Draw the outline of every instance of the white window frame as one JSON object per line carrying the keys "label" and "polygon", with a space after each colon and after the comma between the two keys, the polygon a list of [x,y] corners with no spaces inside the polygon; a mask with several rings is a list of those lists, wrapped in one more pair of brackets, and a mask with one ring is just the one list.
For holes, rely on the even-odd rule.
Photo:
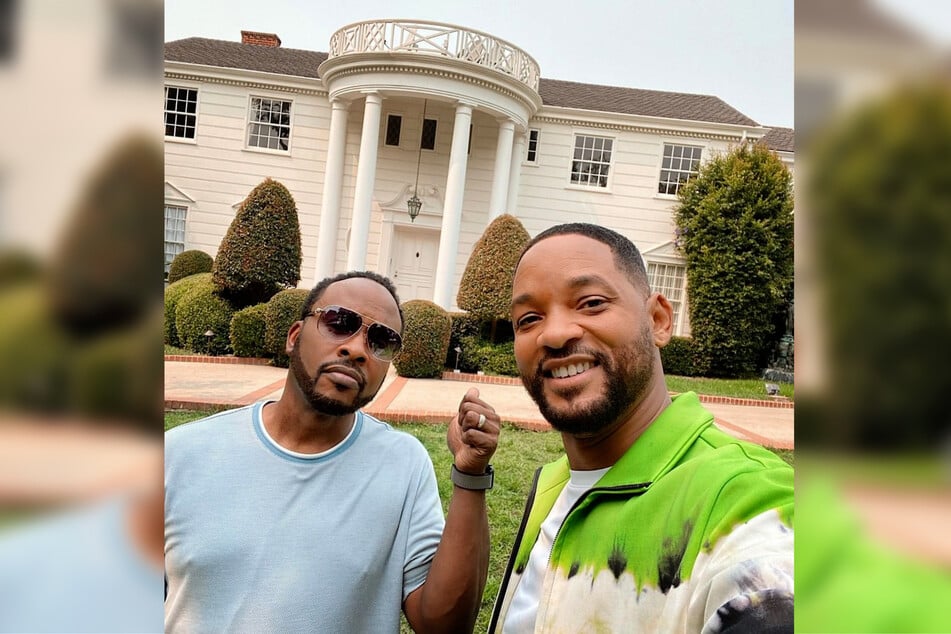
{"label": "white window frame", "polygon": [[[683,261],[677,262],[669,259],[651,258],[646,261],[646,270],[652,292],[659,292],[667,298],[673,309],[673,325],[672,334],[679,336],[683,336],[687,319],[687,290],[686,265]],[[669,274],[670,269],[679,269],[683,272],[679,277],[679,289],[676,285],[663,285],[658,282],[662,280],[674,280],[678,278]]]}
{"label": "white window frame", "polygon": [[[382,118],[381,143],[381,147],[386,148],[400,148],[403,146],[406,135],[406,116],[403,112],[387,111]],[[400,138],[399,143],[395,145],[387,143],[387,130],[390,117],[399,117],[401,121],[400,128]]]}
{"label": "white window frame", "polygon": [[[190,144],[197,144],[197,122],[200,114],[201,100],[200,88],[196,85],[191,85],[180,83],[174,84],[165,84],[163,92],[163,127],[167,125],[164,118],[169,114],[194,116],[193,136],[189,137],[171,136],[166,133],[164,137],[165,141]],[[171,111],[167,109],[167,92],[169,88],[181,90],[195,91],[195,109],[194,113],[182,112],[175,110]]]}
{"label": "white window frame", "polygon": [[[164,206],[164,233],[165,243],[164,250],[165,257],[164,274],[164,279],[168,279],[169,266],[174,257],[185,250],[188,209],[187,205],[182,204],[178,201],[171,201],[166,200]],[[181,228],[174,227],[170,230],[177,233],[171,237],[177,238],[180,230],[181,241],[175,240],[170,240],[169,213],[169,209],[181,210],[182,214],[182,218],[173,218],[172,220],[181,222]],[[178,250],[173,253],[168,248],[170,244],[181,246]]]}
{"label": "white window frame", "polygon": [[[610,193],[612,186],[612,177],[617,149],[617,137],[589,131],[575,131],[572,136],[571,153],[568,158],[568,168],[567,188],[580,190],[584,191]],[[607,173],[604,177],[604,185],[583,183],[573,181],[572,176],[575,172],[574,168],[576,161],[580,161],[607,167]],[[581,147],[582,156],[579,160],[575,158],[579,138],[592,139],[592,147]],[[604,140],[610,141],[611,146],[610,150],[604,150],[603,145]],[[610,151],[610,156],[607,162],[602,161],[604,151]],[[588,159],[584,158],[586,151],[590,152]],[[598,140],[602,141],[602,147],[598,148]]]}
{"label": "white window frame", "polygon": [[[292,149],[293,129],[294,100],[281,96],[276,96],[264,94],[249,94],[245,132],[245,150],[281,155],[290,155]],[[263,123],[252,119],[254,104],[256,99],[289,104],[287,124],[278,123],[276,127],[287,128],[287,149],[274,148],[252,145],[252,126],[275,127],[273,124]],[[261,138],[273,138],[269,135]]]}
{"label": "white window frame", "polygon": [[[523,161],[526,165],[537,166],[539,165],[540,128],[529,128],[526,140],[526,152]],[[534,157],[530,156],[534,151]],[[533,141],[533,133],[535,137]],[[532,144],[535,144],[533,149]]]}
{"label": "white window frame", "polygon": [[[662,145],[659,166],[657,172],[658,176],[655,187],[655,196],[667,199],[675,199],[680,188],[695,176],[702,165],[707,148],[705,145],[696,143],[685,143],[677,141],[665,141]],[[697,149],[701,153],[697,159],[696,170],[692,171],[683,169],[683,156],[678,157],[673,155],[668,157],[666,153],[668,146],[672,148],[672,152],[676,153],[678,147],[682,154],[683,148]],[[666,184],[668,188],[674,182],[670,180],[671,174],[688,174],[687,179],[679,184],[673,193],[659,192],[661,184]],[[666,171],[668,175],[667,181],[663,180]],[[685,160],[693,161],[692,157]]]}

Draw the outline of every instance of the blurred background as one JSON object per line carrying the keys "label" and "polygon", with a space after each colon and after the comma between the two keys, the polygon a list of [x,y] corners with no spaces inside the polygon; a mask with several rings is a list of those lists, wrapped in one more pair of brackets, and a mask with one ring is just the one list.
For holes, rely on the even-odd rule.
{"label": "blurred background", "polygon": [[951,541],[947,537],[951,519],[951,375],[945,355],[951,350],[951,41],[951,8],[947,3],[873,0],[795,1],[796,188],[796,305],[797,631],[951,631]]}
{"label": "blurred background", "polygon": [[[0,0],[0,116],[6,123],[0,150],[0,631],[162,631],[161,359],[162,227],[161,64],[163,33],[162,3],[154,0]],[[910,0],[796,0],[796,129],[797,631],[951,631],[951,435],[951,376],[946,359],[951,338],[951,4]]]}
{"label": "blurred background", "polygon": [[161,388],[162,198],[163,169],[159,107],[163,29],[162,3],[151,0],[0,0],[0,117],[5,123],[0,149],[0,631],[162,631],[163,625]]}

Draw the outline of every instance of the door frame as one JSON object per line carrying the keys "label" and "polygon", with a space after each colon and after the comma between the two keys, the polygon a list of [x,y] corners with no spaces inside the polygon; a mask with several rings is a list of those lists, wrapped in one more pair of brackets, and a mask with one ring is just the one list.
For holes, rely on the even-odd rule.
{"label": "door frame", "polygon": [[[397,230],[409,233],[424,233],[435,235],[437,244],[436,264],[438,268],[438,247],[441,235],[441,227],[438,223],[440,217],[430,218],[424,218],[422,214],[416,218],[416,222],[410,222],[408,214],[405,210],[397,210],[392,209],[384,209],[383,218],[383,228],[380,253],[379,270],[385,275],[392,280],[395,266],[393,256],[397,238]],[[435,269],[434,271],[433,285],[435,289]]]}

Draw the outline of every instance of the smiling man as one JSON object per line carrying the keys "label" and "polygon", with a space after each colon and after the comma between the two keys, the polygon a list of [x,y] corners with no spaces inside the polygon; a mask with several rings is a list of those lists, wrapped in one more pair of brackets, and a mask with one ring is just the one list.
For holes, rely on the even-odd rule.
{"label": "smiling man", "polygon": [[693,392],[671,398],[666,388],[659,350],[671,337],[672,310],[665,296],[651,292],[641,256],[629,239],[601,226],[580,223],[555,226],[536,236],[524,249],[513,279],[512,319],[515,332],[515,354],[522,381],[552,427],[561,434],[566,456],[538,470],[490,625],[492,632],[793,632],[793,470],[771,452],[720,432]]}
{"label": "smiling man", "polygon": [[401,346],[402,315],[395,289],[388,279],[370,272],[352,272],[325,279],[313,289],[285,341],[291,365],[280,400],[263,402],[177,427],[166,434],[166,632],[399,632],[400,607],[417,632],[471,632],[487,578],[489,539],[484,492],[493,484],[489,461],[498,444],[499,417],[472,389],[463,397],[457,417],[448,425],[447,442],[454,456],[452,501],[444,519],[431,460],[419,441],[360,411],[380,390],[391,360]]}

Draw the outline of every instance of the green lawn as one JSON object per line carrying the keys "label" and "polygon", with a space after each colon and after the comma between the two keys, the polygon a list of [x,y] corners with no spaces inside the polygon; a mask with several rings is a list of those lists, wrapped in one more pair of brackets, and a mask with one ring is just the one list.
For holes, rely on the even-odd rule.
{"label": "green lawn", "polygon": [[[682,392],[693,391],[699,394],[741,398],[768,399],[765,389],[766,381],[759,379],[720,379],[688,377],[665,375],[668,390],[672,392]],[[780,394],[793,401],[794,395],[794,386],[791,384],[779,383]]]}
{"label": "green lawn", "polygon": [[[475,632],[486,632],[494,602],[518,527],[535,470],[541,465],[557,458],[562,452],[561,436],[554,432],[531,432],[507,425],[502,430],[499,447],[492,461],[496,474],[494,487],[487,497],[487,505],[491,534],[491,550],[488,579]],[[442,424],[400,424],[398,428],[417,437],[427,449],[433,461],[445,512],[453,488],[449,480],[451,456],[446,446],[446,426]],[[166,411],[165,430],[207,414],[210,412]],[[777,451],[783,459],[792,464],[793,451]],[[411,632],[404,620],[402,632]]]}

